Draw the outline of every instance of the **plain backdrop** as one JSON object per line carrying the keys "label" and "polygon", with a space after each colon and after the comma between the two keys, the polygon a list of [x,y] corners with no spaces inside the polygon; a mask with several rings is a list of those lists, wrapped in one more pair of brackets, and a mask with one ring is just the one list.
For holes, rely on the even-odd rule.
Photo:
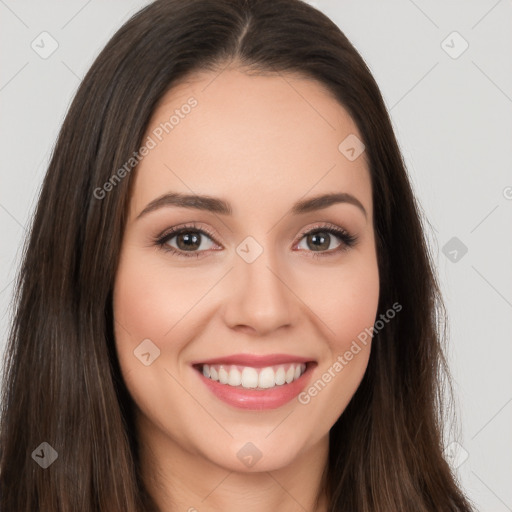
{"label": "plain backdrop", "polygon": [[[450,319],[448,358],[454,379],[460,427],[460,438],[447,440],[446,453],[469,496],[483,512],[512,512],[512,264],[512,2],[508,0],[451,1],[431,0],[321,0],[310,3],[326,13],[342,30],[364,58],[381,88],[409,171],[414,190],[425,214],[426,230]],[[58,131],[77,86],[98,53],[122,23],[147,2],[139,0],[83,0],[53,1],[0,0],[0,155],[0,348],[3,354],[9,323],[14,278],[20,261],[22,243]]]}

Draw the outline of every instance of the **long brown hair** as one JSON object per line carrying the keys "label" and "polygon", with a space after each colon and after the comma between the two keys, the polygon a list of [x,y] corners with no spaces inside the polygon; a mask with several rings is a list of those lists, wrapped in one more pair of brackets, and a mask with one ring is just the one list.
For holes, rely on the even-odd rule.
{"label": "long brown hair", "polygon": [[[113,339],[112,293],[134,170],[99,200],[96,193],[140,147],[150,118],[158,102],[169,89],[195,71],[206,70],[220,72],[227,63],[235,61],[254,72],[299,73],[324,85],[350,113],[364,139],[373,189],[374,219],[380,279],[379,316],[398,301],[403,309],[387,327],[375,335],[367,371],[355,395],[330,432],[330,454],[325,473],[330,512],[472,511],[443,456],[443,385],[450,382],[442,350],[444,309],[422,229],[421,218],[383,99],[365,62],[337,26],[319,11],[299,0],[157,0],[132,17],[111,39],[82,82],[60,132],[40,194],[17,283],[15,316],[5,353],[0,440],[0,507],[3,512],[116,512],[138,512],[156,510],[139,473],[137,440],[133,429],[132,402],[121,377]],[[32,453],[45,441],[59,454],[57,460],[44,470],[36,463]]]}

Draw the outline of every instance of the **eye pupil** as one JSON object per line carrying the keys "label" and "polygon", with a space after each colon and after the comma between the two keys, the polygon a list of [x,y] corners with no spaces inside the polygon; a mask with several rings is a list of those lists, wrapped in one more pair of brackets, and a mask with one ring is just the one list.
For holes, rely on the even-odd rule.
{"label": "eye pupil", "polygon": [[188,232],[186,233],[182,233],[177,236],[177,244],[179,249],[184,250],[192,250],[197,249],[200,245],[200,239],[201,235],[198,233],[192,233]]}
{"label": "eye pupil", "polygon": [[[308,247],[310,241],[314,243],[310,248],[315,251],[321,250],[328,249],[330,244],[330,239],[329,234],[325,234],[321,232],[318,232],[308,235]],[[319,245],[315,243],[319,241]]]}

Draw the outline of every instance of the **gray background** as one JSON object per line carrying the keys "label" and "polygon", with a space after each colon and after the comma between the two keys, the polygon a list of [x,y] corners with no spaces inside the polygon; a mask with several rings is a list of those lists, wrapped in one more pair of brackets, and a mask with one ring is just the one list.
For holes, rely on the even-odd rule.
{"label": "gray background", "polygon": [[[456,432],[447,431],[447,456],[456,470],[463,486],[482,512],[512,512],[512,352],[511,343],[512,321],[512,165],[512,4],[510,0],[453,1],[427,0],[349,1],[320,0],[312,3],[336,22],[366,60],[383,93],[417,195],[428,221],[425,225],[450,318],[449,361],[454,379],[460,427],[459,444],[452,444]],[[0,141],[2,154],[0,177],[0,347],[3,353],[9,320],[13,281],[20,258],[23,238],[60,125],[78,85],[96,55],[121,24],[148,1],[28,1],[0,0]],[[51,40],[40,41],[44,30],[59,44],[55,52],[44,60],[31,46],[32,42],[50,50]]]}

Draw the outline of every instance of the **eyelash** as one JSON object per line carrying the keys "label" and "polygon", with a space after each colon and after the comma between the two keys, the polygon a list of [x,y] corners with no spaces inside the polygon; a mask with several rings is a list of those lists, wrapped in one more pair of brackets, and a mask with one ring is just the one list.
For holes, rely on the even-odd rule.
{"label": "eyelash", "polygon": [[[329,251],[306,251],[311,253],[311,257],[315,258],[332,256],[341,252],[346,251],[355,245],[359,239],[355,236],[350,234],[344,229],[331,224],[327,224],[304,230],[299,236],[299,244],[305,235],[312,235],[318,233],[327,233],[340,239],[341,244],[336,248]],[[154,244],[163,250],[179,257],[183,257],[188,258],[192,257],[199,258],[205,251],[181,251],[168,245],[167,242],[176,236],[183,233],[192,232],[200,233],[212,239],[216,244],[215,235],[206,228],[198,228],[196,224],[191,224],[171,229],[159,236],[154,240]]]}

